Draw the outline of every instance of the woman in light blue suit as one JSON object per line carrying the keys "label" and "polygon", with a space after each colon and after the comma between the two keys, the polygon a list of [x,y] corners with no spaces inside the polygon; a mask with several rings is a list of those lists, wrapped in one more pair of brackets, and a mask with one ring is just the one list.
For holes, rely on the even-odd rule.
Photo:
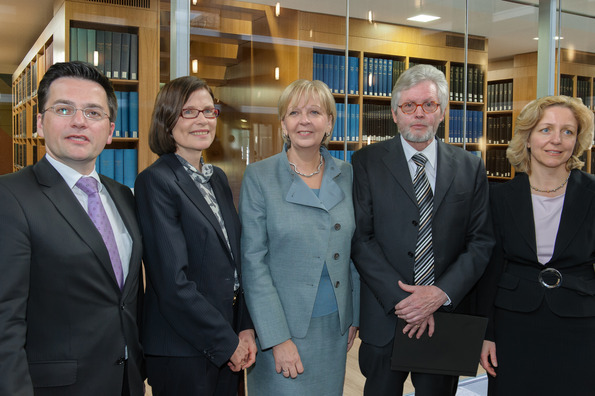
{"label": "woman in light blue suit", "polygon": [[243,277],[246,301],[256,329],[259,351],[255,365],[248,373],[248,392],[250,396],[269,395],[342,395],[347,352],[353,343],[359,320],[359,277],[350,259],[350,245],[355,226],[352,201],[352,169],[349,163],[332,158],[325,146],[331,134],[336,114],[334,98],[325,84],[319,81],[297,80],[286,88],[279,101],[279,111],[285,144],[282,152],[265,160],[249,165],[244,175],[240,196],[241,238]]}

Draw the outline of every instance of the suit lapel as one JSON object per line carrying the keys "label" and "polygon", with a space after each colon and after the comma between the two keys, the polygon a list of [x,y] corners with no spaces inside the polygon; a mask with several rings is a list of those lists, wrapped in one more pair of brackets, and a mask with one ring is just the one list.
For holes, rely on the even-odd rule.
{"label": "suit lapel", "polygon": [[59,173],[58,173],[44,157],[33,168],[43,192],[73,229],[95,254],[101,264],[108,273],[113,281],[114,284],[117,288],[117,283],[108,252],[101,235],[82,206]]}
{"label": "suit lapel", "polygon": [[512,215],[512,220],[515,224],[515,228],[520,231],[517,233],[520,234],[537,258],[535,227],[532,202],[528,178],[526,174],[522,173],[516,176],[510,183],[510,190],[504,196],[504,203]]}
{"label": "suit lapel", "polygon": [[554,261],[567,247],[574,238],[577,232],[586,228],[582,226],[585,221],[593,221],[588,218],[587,214],[595,199],[595,192],[592,187],[590,188],[581,183],[581,175],[579,171],[572,171],[567,187],[565,195],[563,208],[555,244],[553,255],[550,261]]}
{"label": "suit lapel", "polygon": [[436,177],[433,208],[434,213],[437,211],[451,186],[458,168],[461,171],[458,165],[458,158],[452,154],[451,148],[439,140],[437,140],[437,162]]}
{"label": "suit lapel", "polygon": [[[234,260],[240,256],[240,253],[237,249],[236,243],[233,241],[239,241],[240,236],[237,234],[236,221],[235,204],[228,199],[228,195],[225,190],[223,182],[216,170],[211,177],[211,186],[216,197],[223,219],[228,237]],[[220,234],[220,238],[225,236],[219,226]],[[226,243],[224,238],[222,241]]]}
{"label": "suit lapel", "polygon": [[387,146],[387,152],[383,155],[382,160],[389,171],[414,204],[417,206],[417,201],[414,190],[410,172],[405,157],[401,140],[399,135],[395,136]]}
{"label": "suit lapel", "polygon": [[[175,154],[162,156],[172,169],[176,177],[176,182],[184,193],[211,225],[216,232],[224,246],[228,246],[226,240],[218,220],[209,205],[192,179],[187,173],[183,166],[175,156]],[[215,191],[216,198],[219,199],[219,197]],[[213,187],[214,182],[210,184]],[[229,253],[229,249],[225,250]]]}

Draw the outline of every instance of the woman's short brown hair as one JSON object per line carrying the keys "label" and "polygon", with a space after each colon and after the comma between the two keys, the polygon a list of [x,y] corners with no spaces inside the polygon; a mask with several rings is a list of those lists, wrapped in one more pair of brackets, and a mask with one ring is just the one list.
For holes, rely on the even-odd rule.
{"label": "woman's short brown hair", "polygon": [[[336,111],[335,100],[329,88],[324,82],[317,80],[312,81],[303,79],[299,79],[291,83],[283,92],[280,97],[278,104],[278,111],[281,122],[283,121],[286,115],[288,109],[292,104],[297,103],[303,98],[307,98],[318,97],[323,109],[327,115],[331,117],[331,129],[328,134],[322,140],[321,145],[327,145],[332,136],[332,132],[336,118]],[[288,137],[283,134],[283,140],[289,148],[291,144]]]}
{"label": "woman's short brown hair", "polygon": [[149,132],[149,145],[151,150],[156,154],[160,156],[164,154],[176,152],[177,147],[172,135],[172,131],[178,120],[184,105],[195,91],[202,89],[206,89],[214,100],[214,96],[211,89],[204,80],[193,76],[175,78],[163,86],[157,96],[153,111],[151,124]]}
{"label": "woman's short brown hair", "polygon": [[578,123],[577,140],[572,155],[566,163],[567,170],[580,169],[584,166],[584,162],[579,159],[585,150],[589,149],[593,143],[594,125],[594,119],[593,112],[584,105],[580,99],[561,95],[543,97],[532,101],[524,107],[516,120],[513,137],[506,152],[508,159],[518,172],[524,172],[530,174],[531,170],[531,161],[530,150],[527,145],[530,135],[533,130],[542,118],[545,110],[550,107],[555,106],[566,107],[572,111]]}

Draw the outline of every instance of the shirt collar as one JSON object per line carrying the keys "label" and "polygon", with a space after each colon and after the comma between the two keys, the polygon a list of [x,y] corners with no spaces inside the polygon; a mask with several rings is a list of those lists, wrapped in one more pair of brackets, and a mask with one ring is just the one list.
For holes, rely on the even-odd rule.
{"label": "shirt collar", "polygon": [[104,188],[95,169],[88,175],[84,175],[63,163],[55,159],[50,155],[46,153],[45,157],[56,170],[60,174],[67,184],[70,189],[72,189],[81,177],[87,176],[92,177],[97,180],[99,192]]}
{"label": "shirt collar", "polygon": [[428,160],[429,165],[434,169],[436,169],[437,147],[437,143],[434,137],[431,142],[423,151],[419,152],[412,147],[403,137],[401,134],[400,137],[406,159],[409,162],[414,155],[418,153],[422,153]]}

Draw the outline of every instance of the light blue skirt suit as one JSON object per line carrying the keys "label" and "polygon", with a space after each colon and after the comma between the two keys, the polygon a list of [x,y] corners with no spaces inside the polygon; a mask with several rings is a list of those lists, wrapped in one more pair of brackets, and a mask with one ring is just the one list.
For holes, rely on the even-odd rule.
{"label": "light blue skirt suit", "polygon": [[[242,253],[243,281],[248,308],[255,326],[259,350],[255,365],[248,372],[248,396],[290,395],[342,395],[344,379],[348,328],[359,324],[359,277],[350,259],[350,245],[355,226],[352,199],[352,169],[350,164],[333,158],[323,146],[321,152],[324,158],[324,172],[320,190],[314,191],[290,168],[285,148],[281,153],[248,166],[242,182],[239,210],[242,224]],[[293,380],[276,373],[272,347],[290,339],[296,344],[305,372]],[[320,317],[312,316],[325,263],[328,271],[325,281],[330,283],[336,302],[336,312]]]}

